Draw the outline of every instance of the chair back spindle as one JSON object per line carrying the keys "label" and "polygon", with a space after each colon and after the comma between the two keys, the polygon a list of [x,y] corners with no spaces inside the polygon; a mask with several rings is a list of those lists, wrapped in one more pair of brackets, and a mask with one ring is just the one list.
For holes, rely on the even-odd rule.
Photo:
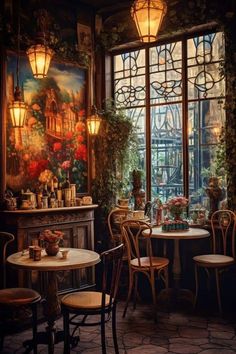
{"label": "chair back spindle", "polygon": [[[236,221],[236,217],[234,213],[230,210],[218,210],[213,213],[211,219],[211,224],[213,243],[213,253],[221,253],[224,255],[229,255],[235,258],[235,235]],[[218,244],[220,241],[220,247]]]}
{"label": "chair back spindle", "polygon": [[105,309],[106,300],[106,296],[110,294],[110,298],[108,307],[112,308],[112,305],[116,300],[119,285],[119,281],[121,272],[123,252],[124,250],[124,245],[120,243],[120,245],[112,249],[105,251],[101,254],[102,266],[102,308]]}

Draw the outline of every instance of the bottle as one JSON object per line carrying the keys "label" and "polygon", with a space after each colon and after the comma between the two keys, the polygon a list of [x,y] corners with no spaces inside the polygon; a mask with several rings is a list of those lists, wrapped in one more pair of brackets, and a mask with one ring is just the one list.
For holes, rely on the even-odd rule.
{"label": "bottle", "polygon": [[55,193],[56,194],[57,194],[58,184],[58,179],[55,175],[53,178],[53,186]]}
{"label": "bottle", "polygon": [[70,182],[69,175],[69,171],[67,171],[67,173],[65,181],[63,184],[63,189],[70,188]]}
{"label": "bottle", "polygon": [[54,208],[55,207],[56,195],[55,191],[54,190],[54,183],[52,179],[51,181],[51,191],[49,199],[49,203],[51,208]]}
{"label": "bottle", "polygon": [[160,226],[161,225],[163,220],[162,219],[162,210],[163,208],[162,203],[160,199],[157,199],[156,204],[157,204],[156,215],[156,222],[157,226]]}
{"label": "bottle", "polygon": [[37,196],[37,208],[40,209],[42,208],[42,200],[43,194],[42,189],[39,188],[36,194]]}
{"label": "bottle", "polygon": [[67,207],[71,206],[71,192],[69,176],[69,171],[67,171],[67,174],[65,182],[63,184],[63,197],[65,202],[65,206]]}
{"label": "bottle", "polygon": [[60,182],[58,185],[58,188],[56,192],[58,201],[62,201],[62,185]]}
{"label": "bottle", "polygon": [[42,207],[43,209],[47,209],[48,207],[48,203],[49,195],[48,191],[47,184],[45,184],[43,190],[42,195],[43,193],[42,200]]}

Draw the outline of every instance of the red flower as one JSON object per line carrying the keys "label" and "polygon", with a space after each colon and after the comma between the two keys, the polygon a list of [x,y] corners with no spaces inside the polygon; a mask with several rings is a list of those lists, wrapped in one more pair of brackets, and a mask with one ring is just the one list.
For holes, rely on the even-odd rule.
{"label": "red flower", "polygon": [[67,132],[65,135],[65,139],[67,140],[71,140],[73,137],[73,132]]}
{"label": "red flower", "polygon": [[44,159],[43,159],[39,161],[38,162],[40,173],[46,169],[47,169],[49,161]]}
{"label": "red flower", "polygon": [[27,169],[29,176],[29,177],[33,179],[38,177],[40,173],[39,166],[39,165],[38,161],[33,161],[35,160],[31,161],[30,162]]}
{"label": "red flower", "polygon": [[86,145],[82,144],[80,145],[79,145],[75,153],[75,157],[78,161],[79,160],[87,161],[87,149]]}
{"label": "red flower", "polygon": [[59,142],[57,142],[53,144],[53,151],[56,152],[61,150],[62,148],[62,144]]}
{"label": "red flower", "polygon": [[85,116],[85,109],[81,109],[79,112],[79,117],[81,117]]}
{"label": "red flower", "polygon": [[78,135],[77,137],[77,141],[80,143],[82,143],[84,141],[84,137],[82,135]]}

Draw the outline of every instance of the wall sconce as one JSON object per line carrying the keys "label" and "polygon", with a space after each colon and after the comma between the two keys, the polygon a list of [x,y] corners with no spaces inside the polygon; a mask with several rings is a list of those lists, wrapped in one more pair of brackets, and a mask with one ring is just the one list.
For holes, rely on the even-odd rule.
{"label": "wall sconce", "polygon": [[33,45],[26,51],[30,64],[33,74],[34,78],[41,79],[46,77],[50,64],[52,58],[55,52],[45,44],[46,31],[48,28],[49,20],[49,16],[47,10],[42,9],[37,12],[37,26],[41,29],[37,36],[38,43]]}
{"label": "wall sconce", "polygon": [[138,32],[141,41],[146,42],[151,42],[156,41],[158,32],[162,23],[164,17],[167,11],[167,6],[164,0],[135,0],[131,8],[131,15],[135,22]]}
{"label": "wall sconce", "polygon": [[97,135],[100,127],[101,119],[98,114],[96,107],[93,105],[91,109],[91,115],[87,117],[87,121],[86,119],[88,131],[90,135]]}
{"label": "wall sconce", "polygon": [[17,36],[17,53],[16,74],[16,85],[14,93],[14,100],[9,104],[9,108],[12,124],[14,128],[20,128],[24,126],[24,123],[26,118],[27,110],[27,106],[24,101],[23,101],[19,83],[19,62],[20,40],[20,1],[19,3],[18,15]]}

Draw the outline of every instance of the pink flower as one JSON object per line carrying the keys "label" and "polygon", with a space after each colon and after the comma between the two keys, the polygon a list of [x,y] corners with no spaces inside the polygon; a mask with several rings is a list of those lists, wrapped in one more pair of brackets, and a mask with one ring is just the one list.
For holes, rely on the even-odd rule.
{"label": "pink flower", "polygon": [[55,230],[56,231],[47,229],[40,233],[40,237],[39,238],[44,241],[51,243],[58,242],[63,238],[64,234],[63,232]]}
{"label": "pink flower", "polygon": [[65,160],[62,164],[62,166],[61,164],[62,169],[66,170],[70,168],[71,167],[71,163],[70,160]]}

